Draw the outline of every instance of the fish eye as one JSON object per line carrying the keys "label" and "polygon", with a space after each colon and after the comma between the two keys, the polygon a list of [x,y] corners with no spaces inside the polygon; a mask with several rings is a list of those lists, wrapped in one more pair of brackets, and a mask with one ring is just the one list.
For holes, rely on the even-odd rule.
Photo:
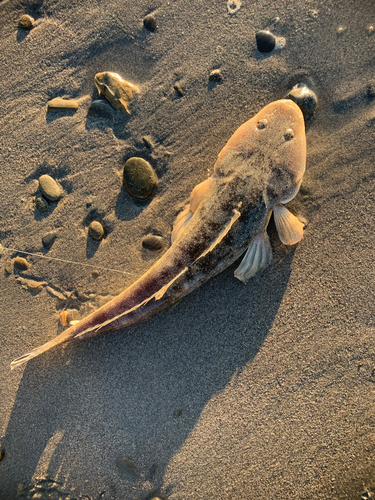
{"label": "fish eye", "polygon": [[291,140],[294,136],[294,134],[293,130],[289,128],[290,129],[287,129],[285,134],[284,135],[285,140],[287,141]]}
{"label": "fish eye", "polygon": [[267,119],[263,119],[259,120],[259,121],[257,125],[257,128],[260,130],[265,129],[268,123]]}

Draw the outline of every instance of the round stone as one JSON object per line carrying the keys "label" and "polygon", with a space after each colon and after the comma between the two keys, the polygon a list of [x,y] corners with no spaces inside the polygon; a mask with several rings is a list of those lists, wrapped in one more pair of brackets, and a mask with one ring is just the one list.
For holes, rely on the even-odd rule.
{"label": "round stone", "polygon": [[124,166],[123,179],[124,185],[127,191],[133,198],[145,200],[151,197],[157,185],[157,177],[151,165],[147,161],[142,158],[136,157],[132,157],[126,161]]}
{"label": "round stone", "polygon": [[317,95],[304,84],[302,83],[294,86],[292,90],[287,94],[286,98],[290,99],[296,103],[300,108],[304,116],[306,122],[313,114],[316,108],[317,104]]}
{"label": "round stone", "polygon": [[39,195],[35,197],[35,203],[36,207],[39,211],[44,212],[48,211],[49,204],[48,203],[48,202],[43,196]]}
{"label": "round stone", "polygon": [[164,241],[162,237],[155,235],[148,235],[143,239],[142,244],[143,248],[144,248],[151,251],[157,252],[161,252],[164,248]]}
{"label": "round stone", "polygon": [[89,233],[92,238],[97,241],[99,241],[103,238],[104,234],[104,229],[101,223],[97,221],[92,221],[89,227]]}
{"label": "round stone", "polygon": [[27,270],[29,268],[29,264],[25,258],[19,256],[14,259],[13,264],[14,268],[23,271]]}
{"label": "round stone", "polygon": [[47,233],[42,237],[42,243],[44,247],[45,248],[47,249],[51,247],[57,237],[57,232],[55,231],[51,231]]}
{"label": "round stone", "polygon": [[26,14],[25,14],[21,16],[18,23],[20,28],[25,29],[30,29],[32,28],[34,23],[34,19],[30,16]]}
{"label": "round stone", "polygon": [[62,193],[60,188],[56,181],[50,176],[44,173],[39,179],[39,188],[43,195],[50,201],[56,201],[60,199]]}
{"label": "round stone", "polygon": [[154,33],[157,27],[157,26],[155,18],[152,14],[147,14],[143,20],[144,27],[148,30]]}
{"label": "round stone", "polygon": [[257,47],[259,52],[268,53],[272,51],[275,47],[276,43],[276,37],[269,31],[262,30],[256,33],[256,39]]}

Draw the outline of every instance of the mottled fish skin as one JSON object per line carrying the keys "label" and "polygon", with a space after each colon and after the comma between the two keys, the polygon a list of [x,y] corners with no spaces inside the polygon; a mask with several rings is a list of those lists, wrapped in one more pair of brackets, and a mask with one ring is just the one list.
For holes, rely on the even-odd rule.
{"label": "mottled fish skin", "polygon": [[[51,341],[12,362],[11,369],[16,367],[56,345],[75,339],[80,339],[129,325],[175,302],[236,261],[259,237],[268,244],[266,229],[272,210],[275,214],[281,211],[288,227],[288,215],[296,221],[297,237],[292,230],[291,244],[302,238],[300,223],[282,204],[290,201],[297,193],[305,170],[306,144],[303,115],[298,106],[290,100],[280,100],[268,105],[235,132],[218,156],[213,175],[197,186],[192,193],[190,203],[178,217],[172,235],[172,244],[168,251],[138,280],[113,300],[68,329]],[[265,266],[256,262],[255,271]],[[248,267],[246,255],[241,266]],[[238,278],[246,282],[241,273]]]}

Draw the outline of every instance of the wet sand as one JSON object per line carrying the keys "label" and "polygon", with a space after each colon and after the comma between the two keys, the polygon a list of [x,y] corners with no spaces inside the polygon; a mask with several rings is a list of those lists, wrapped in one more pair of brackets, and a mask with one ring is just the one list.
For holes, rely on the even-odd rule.
{"label": "wet sand", "polygon": [[[374,434],[375,331],[374,326],[374,227],[375,33],[369,35],[368,26],[375,23],[375,7],[371,1],[355,2],[243,2],[236,15],[228,14],[226,2],[144,2],[49,1],[39,2],[1,1],[1,153],[0,242],[7,247],[131,273],[102,272],[95,278],[87,267],[30,257],[28,271],[7,273],[5,267],[18,253],[6,251],[0,259],[1,300],[0,305],[0,444],[5,456],[0,462],[0,499],[26,498],[131,499],[167,498],[172,500],[207,499],[360,499],[363,490],[375,491]],[[307,169],[300,192],[288,207],[308,222],[304,239],[294,248],[282,246],[271,224],[273,264],[245,286],[233,277],[234,265],[170,309],[128,329],[55,349],[11,372],[8,365],[15,358],[50,339],[60,331],[58,293],[77,292],[68,304],[84,312],[135,281],[159,256],[141,249],[142,237],[153,232],[169,239],[173,221],[194,186],[205,178],[222,147],[236,129],[269,102],[282,98],[300,81],[308,85],[319,96],[316,114],[307,124]],[[101,71],[114,71],[138,85],[142,90],[129,118],[117,111],[113,120],[87,115],[91,100],[97,98],[93,75]],[[154,197],[148,203],[135,203],[121,186],[123,164],[132,154],[150,160],[160,180]],[[37,211],[33,202],[40,174],[50,173],[65,190],[61,200],[44,213]],[[265,28],[286,39],[286,48],[263,55],[256,50],[255,32]],[[47,101],[55,97],[67,97],[79,100],[78,112],[46,113]],[[99,244],[86,236],[92,219],[102,221],[109,235]],[[116,468],[117,457],[127,457],[135,463],[137,478]],[[37,25],[30,31],[18,29],[17,21],[23,13],[33,14]],[[48,253],[42,248],[42,236],[53,229],[59,234]],[[39,294],[23,286],[20,278],[47,282]],[[143,17],[152,12],[158,24],[154,34],[143,27]],[[221,69],[222,83],[208,82],[211,70]],[[179,96],[173,86],[179,83],[185,95]]]}

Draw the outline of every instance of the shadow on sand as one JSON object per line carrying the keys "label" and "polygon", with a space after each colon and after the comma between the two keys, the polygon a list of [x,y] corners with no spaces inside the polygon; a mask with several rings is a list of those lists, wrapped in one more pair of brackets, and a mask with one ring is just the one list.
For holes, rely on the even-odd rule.
{"label": "shadow on sand", "polygon": [[[121,497],[124,491],[138,492],[137,498],[147,499],[169,490],[163,483],[163,475],[168,464],[195,426],[203,409],[215,393],[220,392],[256,356],[272,325],[287,285],[294,251],[290,251],[281,263],[273,265],[261,275],[256,277],[246,286],[233,278],[234,265],[176,305],[137,325],[90,340],[72,343],[64,349],[57,348],[28,363],[21,381],[3,444],[8,459],[3,462],[4,479],[22,476],[25,486],[25,495],[29,494],[36,476],[43,470],[45,498],[49,498],[48,478],[60,477],[72,484],[95,478],[99,490],[91,498]],[[119,455],[132,459],[139,473],[138,479],[118,471],[115,462]],[[4,480],[3,487],[7,498],[15,498],[17,485]],[[55,492],[59,489],[59,485],[51,481]],[[59,493],[65,498],[62,485]]]}

